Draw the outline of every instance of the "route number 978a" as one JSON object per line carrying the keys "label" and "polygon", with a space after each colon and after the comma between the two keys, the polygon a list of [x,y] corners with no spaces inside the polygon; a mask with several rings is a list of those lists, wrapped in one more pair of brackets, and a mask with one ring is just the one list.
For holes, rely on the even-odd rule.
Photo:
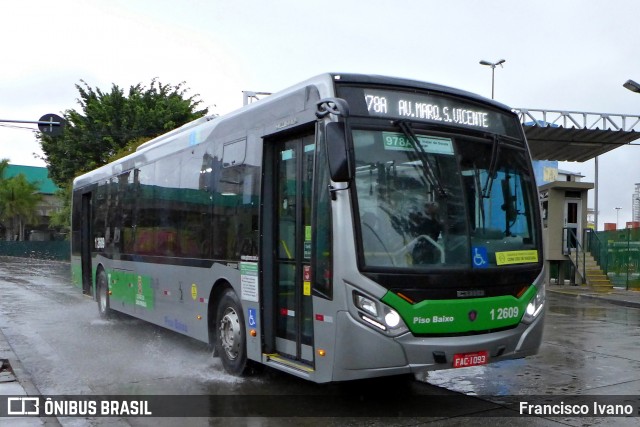
{"label": "route number 978a", "polygon": [[504,308],[491,309],[490,312],[491,320],[503,320],[517,318],[519,317],[519,307],[506,307]]}

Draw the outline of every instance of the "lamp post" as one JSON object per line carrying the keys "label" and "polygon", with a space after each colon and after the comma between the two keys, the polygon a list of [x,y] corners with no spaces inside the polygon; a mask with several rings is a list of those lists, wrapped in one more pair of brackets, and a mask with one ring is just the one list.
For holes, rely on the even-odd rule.
{"label": "lamp post", "polygon": [[504,59],[500,59],[500,60],[496,62],[492,62],[484,60],[481,60],[479,63],[482,65],[490,66],[492,69],[492,81],[491,98],[494,99],[494,91],[495,73],[495,69],[497,65],[504,66],[502,65],[506,60]]}
{"label": "lamp post", "polygon": [[[628,79],[624,84],[623,82],[623,87],[635,93],[640,93],[640,84],[634,81],[635,80]],[[635,205],[633,199],[632,200],[632,221],[635,221],[635,212],[636,214]],[[621,208],[615,208],[618,210]],[[640,199],[635,199],[639,200],[640,202]],[[616,227],[617,229],[617,225],[616,223]],[[637,219],[640,220],[640,218]]]}
{"label": "lamp post", "polygon": [[630,79],[623,83],[623,87],[624,87],[629,90],[636,93],[640,92],[640,84]]}
{"label": "lamp post", "polygon": [[[598,226],[598,195],[599,191],[598,174],[599,167],[598,166],[598,155],[595,158],[595,215],[596,231]],[[630,79],[628,79],[622,86],[627,89],[631,91],[636,93],[640,93],[640,84]],[[614,208],[619,212],[620,207]],[[616,222],[616,229],[618,228],[618,224]]]}
{"label": "lamp post", "polygon": [[616,231],[619,227],[618,223],[619,219],[619,212],[621,208],[622,207],[615,207],[616,211]]}

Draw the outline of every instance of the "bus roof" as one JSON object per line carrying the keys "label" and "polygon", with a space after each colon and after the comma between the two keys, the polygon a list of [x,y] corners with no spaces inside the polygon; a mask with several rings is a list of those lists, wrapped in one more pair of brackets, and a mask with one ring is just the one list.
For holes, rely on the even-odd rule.
{"label": "bus roof", "polygon": [[213,115],[200,118],[142,144],[135,152],[104,166],[75,178],[74,187],[87,185],[98,180],[107,178],[151,161],[155,156],[152,152],[178,151],[194,144],[189,138],[196,131],[200,133],[200,143],[217,127],[253,111],[267,110],[277,101],[293,96],[311,88],[316,90],[320,98],[335,96],[335,85],[361,85],[387,87],[403,87],[450,94],[478,102],[491,104],[496,108],[511,112],[510,108],[500,103],[463,90],[427,82],[402,78],[374,75],[343,73],[325,73],[316,76],[224,115],[220,116]]}
{"label": "bus roof", "polygon": [[372,75],[345,73],[331,73],[332,78],[337,82],[344,84],[358,84],[388,86],[399,86],[408,87],[430,91],[446,93],[478,102],[489,104],[497,108],[511,112],[513,110],[506,105],[491,99],[483,97],[477,94],[456,88],[433,83],[405,78],[383,76],[381,75]]}

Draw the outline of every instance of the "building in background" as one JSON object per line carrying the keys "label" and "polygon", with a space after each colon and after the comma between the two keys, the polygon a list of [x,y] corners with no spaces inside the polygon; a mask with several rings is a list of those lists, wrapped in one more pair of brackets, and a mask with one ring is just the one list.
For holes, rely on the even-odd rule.
{"label": "building in background", "polygon": [[633,193],[632,200],[632,222],[640,222],[640,183],[636,183],[635,186],[635,192]]}

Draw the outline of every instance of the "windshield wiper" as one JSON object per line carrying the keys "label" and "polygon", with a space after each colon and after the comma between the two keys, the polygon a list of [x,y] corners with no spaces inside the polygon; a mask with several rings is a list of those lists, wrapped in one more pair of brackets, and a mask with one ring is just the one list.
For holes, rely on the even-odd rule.
{"label": "windshield wiper", "polygon": [[394,122],[407,138],[413,145],[415,149],[420,155],[420,159],[423,163],[423,173],[428,183],[435,188],[439,196],[446,197],[447,195],[438,176],[434,171],[437,168],[432,164],[428,155],[408,122],[401,120],[399,120]]}
{"label": "windshield wiper", "polygon": [[484,186],[482,190],[482,198],[491,198],[491,190],[493,186],[493,182],[497,174],[498,162],[500,154],[500,150],[501,142],[498,136],[494,135],[490,163],[486,180]]}
{"label": "windshield wiper", "polygon": [[[480,182],[480,172],[475,163],[473,164],[474,170],[474,184],[476,192],[480,191],[480,195],[482,198],[482,192]],[[480,212],[480,223],[483,233],[485,230],[485,208],[484,203],[481,199],[478,204],[477,204],[479,208]]]}

